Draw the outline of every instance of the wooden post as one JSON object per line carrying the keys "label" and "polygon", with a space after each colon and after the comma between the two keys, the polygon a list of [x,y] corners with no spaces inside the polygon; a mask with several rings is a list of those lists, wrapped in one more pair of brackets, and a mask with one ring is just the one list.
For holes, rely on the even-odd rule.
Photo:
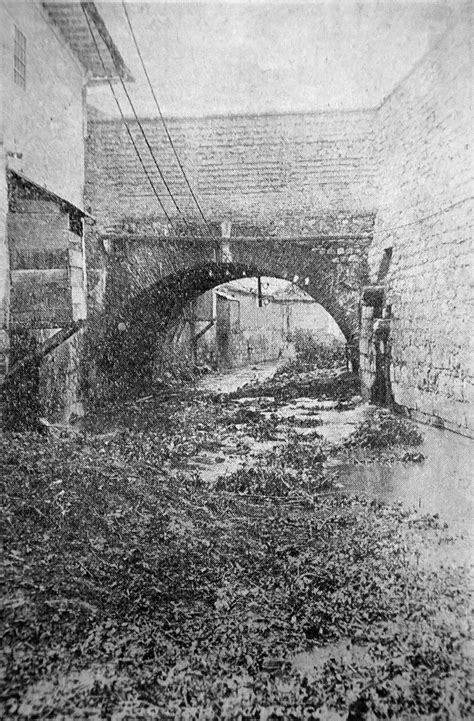
{"label": "wooden post", "polygon": [[259,275],[257,278],[258,303],[258,307],[263,307],[262,290],[261,278]]}

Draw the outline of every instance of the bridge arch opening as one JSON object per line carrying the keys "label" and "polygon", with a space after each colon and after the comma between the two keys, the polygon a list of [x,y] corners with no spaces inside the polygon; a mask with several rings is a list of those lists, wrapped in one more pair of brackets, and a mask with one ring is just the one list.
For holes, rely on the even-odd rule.
{"label": "bridge arch opening", "polygon": [[336,362],[345,363],[347,342],[340,328],[330,314],[303,289],[310,279],[302,279],[301,285],[297,285],[298,277],[291,280],[272,277],[246,277],[221,284],[201,294],[188,303],[175,323],[171,332],[170,353],[179,365],[184,364],[201,372],[216,370],[228,370],[260,363],[297,358],[309,364],[322,367]]}
{"label": "bridge arch opening", "polygon": [[285,283],[292,282],[330,315],[339,330],[341,342],[345,342],[353,370],[358,370],[358,305],[349,307],[338,297],[333,278],[318,274],[290,276],[286,271],[231,262],[206,262],[167,275],[141,290],[120,307],[108,319],[108,330],[104,345],[105,349],[101,361],[102,368],[115,385],[128,393],[134,388],[140,390],[151,387],[162,358],[173,361],[173,344],[183,313],[189,305],[210,291],[231,281],[241,281],[252,278],[276,278]]}

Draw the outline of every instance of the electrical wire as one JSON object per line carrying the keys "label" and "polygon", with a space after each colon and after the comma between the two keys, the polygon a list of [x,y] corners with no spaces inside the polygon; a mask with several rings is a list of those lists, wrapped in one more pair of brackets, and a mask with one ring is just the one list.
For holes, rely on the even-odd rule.
{"label": "electrical wire", "polygon": [[[115,59],[109,49],[110,55],[123,90],[129,103],[134,116],[135,120],[138,125],[151,157],[163,183],[170,198],[178,213],[181,217],[187,229],[191,230],[189,225],[176,200],[173,195],[164,175],[160,167],[152,147],[149,141],[142,124],[139,118],[129,92],[124,81],[120,70],[117,66]],[[84,13],[87,14],[87,9],[85,8],[83,3],[81,3]],[[89,19],[86,15],[91,33],[93,34]],[[94,38],[97,50],[100,52],[98,46]]]}
{"label": "electrical wire", "polygon": [[[153,192],[171,228],[175,232],[175,237],[179,237],[178,232],[159,195],[149,172],[145,164],[123,112],[121,105],[109,76],[104,60],[93,31],[89,17],[83,3],[81,3],[85,18],[106,78],[123,122],[127,130],[128,135]],[[179,268],[172,255],[168,255],[168,261],[173,272],[178,272]],[[170,248],[178,254],[179,248],[173,239],[169,244]],[[117,73],[120,71],[114,61],[114,66]],[[137,289],[142,290],[142,284],[139,283]],[[111,53],[112,61],[113,57]]]}
{"label": "electrical wire", "polygon": [[120,81],[125,94],[127,98],[139,128],[155,166],[170,198],[178,213],[181,217],[187,229],[192,230],[184,215],[171,190],[161,169],[147,135],[139,118],[125,83],[122,77],[120,77]]}
{"label": "electrical wire", "polygon": [[190,230],[190,227],[179,205],[174,197],[167,181],[161,169],[155,154],[138,115],[127,87],[114,58],[112,53],[109,48],[110,55],[118,76],[120,83],[128,101],[134,116],[135,120],[138,125],[146,145],[163,184],[177,212],[181,217],[187,229]]}
{"label": "electrical wire", "polygon": [[395,226],[382,227],[381,233],[384,238],[394,231],[422,223],[430,219],[446,212],[468,201],[473,200],[474,196],[469,196],[462,199],[440,209],[428,215],[421,217],[409,222]]}
{"label": "electrical wire", "polygon": [[110,78],[96,38],[93,32],[91,24],[85,7],[81,4],[82,9],[92,38],[106,78],[123,122],[126,128],[128,135],[136,153],[145,174],[151,187],[168,222],[176,234],[177,231],[156,189],[152,179],[147,169],[126,119]]}
{"label": "electrical wire", "polygon": [[156,107],[167,136],[168,140],[173,151],[177,162],[190,193],[211,237],[215,235],[204,213],[197,197],[193,190],[172,138],[166,121],[164,117],[160,106],[152,83],[137,40],[128,11],[126,5],[125,0],[122,0],[122,4],[132,38],[144,72],[149,87]]}

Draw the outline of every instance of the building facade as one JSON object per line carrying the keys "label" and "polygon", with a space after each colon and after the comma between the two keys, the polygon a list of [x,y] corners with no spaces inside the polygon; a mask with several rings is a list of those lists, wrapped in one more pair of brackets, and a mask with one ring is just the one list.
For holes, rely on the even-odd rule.
{"label": "building facade", "polygon": [[204,294],[186,308],[177,326],[174,341],[174,352],[179,358],[187,357],[199,365],[203,364],[213,368],[228,369],[295,356],[295,339],[297,335],[310,337],[315,344],[345,346],[345,338],[333,318],[315,301],[306,293],[291,283],[263,277],[260,282],[255,278],[249,278],[224,284]]}
{"label": "building facade", "polygon": [[[1,2],[0,7],[1,57],[0,190],[0,381],[27,359],[29,370],[15,374],[9,406],[30,405],[37,390],[39,406],[46,416],[66,420],[74,413],[81,414],[79,355],[81,328],[87,316],[86,290],[87,286],[84,240],[84,184],[86,117],[86,87],[88,82],[103,82],[118,75],[106,52],[106,31],[93,3],[89,3],[90,23],[107,60],[104,70],[99,61],[86,18],[80,4],[36,2]],[[31,363],[38,365],[39,388],[30,388],[30,397],[21,397],[31,373]],[[60,330],[63,342],[57,343]]]}
{"label": "building facade", "polygon": [[[168,119],[168,126],[188,176],[217,235],[223,223],[231,224],[236,238],[271,246],[283,257],[282,243],[315,239],[333,267],[346,266],[366,265],[367,283],[360,302],[360,343],[361,379],[365,397],[404,408],[414,416],[470,435],[474,433],[471,326],[472,148],[472,34],[470,6],[455,5],[448,30],[378,107],[351,111]],[[80,3],[0,3],[2,55],[0,174],[0,374],[36,347],[43,348],[60,329],[74,333],[41,364],[41,381],[52,414],[64,418],[80,410],[79,368],[80,323],[89,311],[108,313],[103,301],[108,275],[105,244],[111,236],[158,238],[165,249],[160,264],[166,277],[180,259],[166,252],[169,230],[121,121],[91,116],[86,126],[86,85],[128,73],[93,3],[87,3],[90,22],[108,67],[101,67]],[[195,236],[205,234],[164,133],[156,118],[144,118],[142,125]],[[337,244],[361,237],[370,244],[367,262],[351,248],[352,256]],[[132,122],[138,148],[146,155],[146,145]],[[88,244],[88,303],[84,237]],[[349,287],[353,281],[348,271],[341,280]],[[289,266],[283,277],[290,278],[298,271]],[[160,179],[155,179],[158,193],[165,193]],[[183,230],[174,216],[178,238]]]}

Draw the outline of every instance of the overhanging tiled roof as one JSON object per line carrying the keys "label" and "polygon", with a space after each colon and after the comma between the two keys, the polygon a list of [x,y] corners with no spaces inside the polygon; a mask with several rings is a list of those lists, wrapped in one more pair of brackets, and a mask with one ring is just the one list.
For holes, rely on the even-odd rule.
{"label": "overhanging tiled roof", "polygon": [[9,202],[10,208],[15,205],[17,197],[27,197],[35,199],[48,200],[52,200],[68,212],[75,212],[82,216],[84,216],[95,222],[94,218],[82,208],[59,196],[52,191],[40,185],[20,172],[12,169],[8,169],[7,174],[7,179],[9,186]]}
{"label": "overhanging tiled roof", "polygon": [[[99,12],[94,2],[42,2],[44,7],[52,21],[56,25],[83,66],[90,74],[90,82],[95,83],[104,82],[108,79],[116,79],[120,77],[129,81],[133,79],[120,53],[111,37]],[[84,15],[84,8],[87,14],[106,68],[105,73],[86,19]]]}

